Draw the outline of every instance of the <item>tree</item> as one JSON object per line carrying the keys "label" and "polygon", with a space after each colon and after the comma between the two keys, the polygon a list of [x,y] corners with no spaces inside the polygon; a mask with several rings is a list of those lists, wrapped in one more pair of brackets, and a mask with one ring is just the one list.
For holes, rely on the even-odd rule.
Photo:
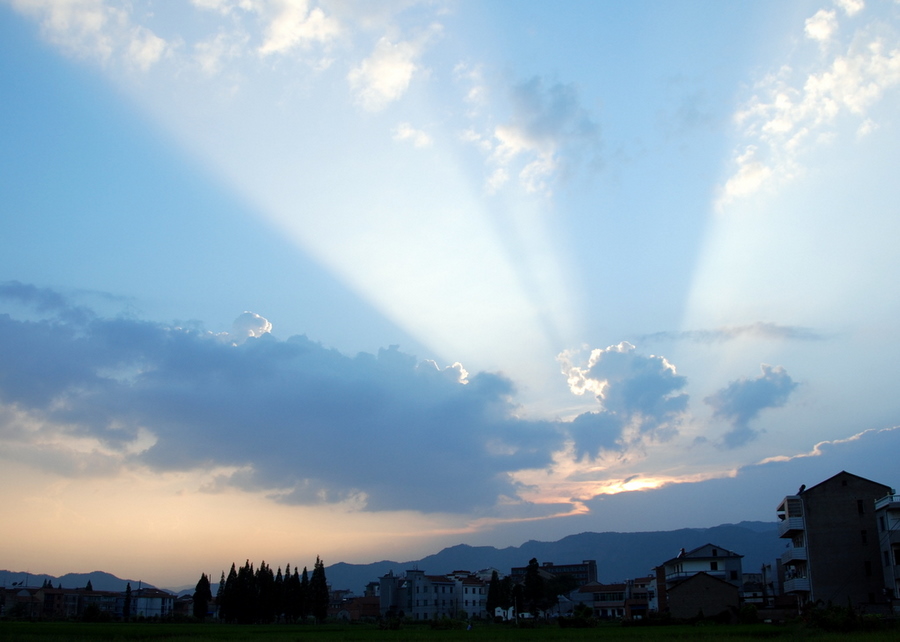
{"label": "tree", "polygon": [[193,616],[199,619],[204,619],[207,613],[208,605],[212,598],[210,582],[204,572],[201,577],[196,586],[193,596]]}
{"label": "tree", "polygon": [[88,581],[85,588],[86,591],[93,591],[92,583],[91,580],[88,580]]}
{"label": "tree", "polygon": [[216,598],[217,612],[219,619],[223,619],[222,609],[222,605],[224,601],[225,590],[226,582],[224,571],[222,571],[220,579],[217,590]]}
{"label": "tree", "polygon": [[329,602],[329,592],[325,575],[324,564],[318,555],[309,585],[310,599],[312,614],[318,623],[324,622],[327,617],[327,613]]}
{"label": "tree", "polygon": [[301,620],[305,621],[310,613],[311,604],[310,595],[310,582],[307,567],[304,567],[302,575],[298,599],[298,610]]}
{"label": "tree", "polygon": [[129,582],[126,586],[125,596],[124,600],[123,609],[123,619],[127,621],[130,617],[131,613],[132,601],[132,590]]}
{"label": "tree", "polygon": [[219,606],[219,618],[227,622],[231,622],[237,619],[237,605],[238,597],[237,593],[238,589],[237,585],[238,581],[237,572],[234,562],[227,577]]}
{"label": "tree", "polygon": [[534,615],[545,607],[545,584],[544,579],[540,574],[540,568],[536,558],[532,558],[528,564],[525,575],[523,591],[523,596],[528,609]]}
{"label": "tree", "polygon": [[498,573],[495,569],[491,577],[486,600],[486,609],[490,617],[494,616],[496,608],[500,606],[501,601],[500,592],[500,581]]}

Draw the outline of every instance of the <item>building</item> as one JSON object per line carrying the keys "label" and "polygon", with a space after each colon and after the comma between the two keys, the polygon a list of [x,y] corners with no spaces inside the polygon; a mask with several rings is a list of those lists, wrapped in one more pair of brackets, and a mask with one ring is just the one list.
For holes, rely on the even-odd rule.
{"label": "building", "polygon": [[778,504],[779,536],[789,541],[781,560],[784,570],[783,593],[795,596],[800,606],[810,603],[862,606],[867,605],[885,605],[887,601],[884,595],[884,574],[877,571],[882,564],[882,552],[876,515],[876,501],[893,493],[887,486],[844,471],[808,489],[802,486],[796,495],[788,495]]}
{"label": "building", "polygon": [[[554,564],[551,562],[544,562],[540,567],[541,571],[545,572],[557,577],[567,576],[571,577],[577,581],[579,586],[593,582],[597,582],[597,565],[595,560],[585,560],[581,563],[563,564]],[[524,567],[515,567],[511,569],[510,575],[514,583],[519,583],[524,582],[528,566]]]}
{"label": "building", "polygon": [[875,501],[875,513],[883,573],[886,598],[892,602],[895,610],[900,610],[900,496],[893,491],[891,493]]}
{"label": "building", "polygon": [[583,604],[591,608],[593,617],[600,619],[641,619],[647,615],[650,595],[652,591],[650,586],[654,578],[650,576],[620,583],[606,584],[592,582],[581,586],[569,595],[574,604]]}
{"label": "building", "polygon": [[681,583],[701,573],[734,586],[739,593],[743,583],[742,560],[743,556],[719,546],[709,543],[687,552],[682,548],[677,556],[654,568],[656,576],[654,590],[655,594],[651,600],[651,609],[663,613],[670,611],[668,596],[670,591]]}
{"label": "building", "polygon": [[380,610],[382,617],[408,617],[414,620],[432,620],[444,617],[455,618],[465,614],[466,617],[487,617],[486,604],[488,583],[468,571],[455,571],[446,575],[426,575],[423,570],[407,570],[404,576],[396,576],[391,572],[381,578],[379,584]]}
{"label": "building", "polygon": [[733,621],[740,605],[740,590],[736,585],[717,576],[701,571],[674,585],[668,592],[667,597],[668,613],[673,617],[678,619],[705,618],[726,618],[726,621]]}

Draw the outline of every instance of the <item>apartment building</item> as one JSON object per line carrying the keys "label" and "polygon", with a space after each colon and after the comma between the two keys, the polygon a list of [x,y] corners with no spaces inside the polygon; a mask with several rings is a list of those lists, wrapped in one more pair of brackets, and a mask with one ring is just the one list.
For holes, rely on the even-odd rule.
{"label": "apartment building", "polygon": [[784,570],[783,593],[796,596],[800,605],[811,603],[861,606],[886,604],[884,593],[884,574],[878,571],[883,558],[876,514],[876,501],[892,494],[892,489],[884,485],[844,471],[810,488],[801,487],[797,494],[785,496],[776,509],[779,521],[779,536],[789,541],[781,559]]}

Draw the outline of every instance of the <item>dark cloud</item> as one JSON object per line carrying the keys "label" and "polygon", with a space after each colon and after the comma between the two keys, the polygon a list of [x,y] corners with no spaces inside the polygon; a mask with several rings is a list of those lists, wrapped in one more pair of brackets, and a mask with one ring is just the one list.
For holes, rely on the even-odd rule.
{"label": "dark cloud", "polygon": [[[867,430],[849,438],[810,445],[811,450],[807,453],[741,466],[727,476],[696,482],[672,483],[654,490],[624,492],[614,495],[599,495],[585,502],[590,512],[567,519],[564,528],[569,532],[598,529],[631,531],[672,529],[688,527],[705,527],[748,520],[776,521],[775,508],[784,496],[795,493],[802,483],[810,487],[844,470],[890,486],[898,485],[896,453],[900,451],[900,426],[878,430]],[[531,535],[550,538],[550,534]]]}
{"label": "dark cloud", "polygon": [[728,386],[703,400],[714,409],[714,416],[732,423],[732,429],[724,435],[723,445],[728,448],[741,446],[757,437],[760,431],[752,429],[749,425],[763,409],[784,406],[793,390],[798,386],[781,366],[772,367],[764,364],[761,366],[762,374],[754,379],[741,379],[731,382]]}
{"label": "dark cloud", "polygon": [[41,313],[56,313],[68,321],[77,322],[83,322],[91,316],[91,312],[87,309],[73,304],[65,297],[59,293],[50,289],[37,287],[31,284],[26,284],[16,281],[0,282],[0,299],[15,301],[30,307]]}
{"label": "dark cloud", "polygon": [[[665,440],[675,435],[679,424],[687,408],[688,395],[680,392],[686,384],[686,378],[677,374],[674,367],[664,357],[641,355],[630,343],[624,342],[605,349],[593,349],[586,369],[566,364],[571,389],[576,393],[592,392],[603,407],[601,411],[582,414],[568,426],[574,439],[577,458],[595,457],[600,449],[622,448],[644,437]],[[626,435],[629,429],[635,433],[631,438]]]}
{"label": "dark cloud", "polygon": [[[129,461],[161,470],[186,470],[228,466],[240,472],[219,479],[219,483],[268,492],[277,502],[306,503],[364,497],[368,510],[399,509],[459,512],[490,508],[502,496],[516,496],[517,489],[510,472],[549,466],[552,453],[562,447],[563,435],[556,423],[515,419],[512,382],[500,375],[482,372],[467,377],[460,365],[443,369],[401,352],[396,346],[351,358],[298,335],[282,341],[262,330],[270,327],[263,317],[242,315],[243,343],[196,329],[177,328],[133,319],[66,316],[66,300],[53,302],[55,318],[32,323],[0,315],[0,402],[26,412],[48,429],[97,439]],[[128,454],[141,429],[155,436],[155,444],[138,454]],[[53,298],[39,292],[29,300],[39,306]]]}
{"label": "dark cloud", "polygon": [[673,340],[688,341],[700,343],[716,343],[728,341],[743,337],[748,337],[777,340],[814,341],[825,340],[824,336],[808,328],[796,326],[786,326],[765,322],[759,322],[751,324],[736,326],[728,326],[712,330],[696,330],[676,332],[660,332],[641,336],[642,340],[652,341],[657,340]]}

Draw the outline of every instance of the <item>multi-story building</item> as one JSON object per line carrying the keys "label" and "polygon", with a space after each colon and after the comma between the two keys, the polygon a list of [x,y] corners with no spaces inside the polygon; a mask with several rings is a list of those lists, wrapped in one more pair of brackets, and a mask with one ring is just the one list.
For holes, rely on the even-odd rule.
{"label": "multi-story building", "polygon": [[892,493],[888,486],[843,471],[808,489],[802,486],[796,495],[788,495],[778,504],[779,536],[791,542],[781,559],[784,569],[783,593],[796,596],[801,606],[809,602],[844,605],[850,603],[855,606],[885,604],[883,574],[877,572],[881,557],[875,501]]}
{"label": "multi-story building", "polygon": [[894,605],[895,610],[900,606],[900,496],[892,490],[891,493],[875,501],[875,514],[877,525],[878,540],[881,553],[881,561],[883,569],[885,595]]}
{"label": "multi-story building", "polygon": [[[592,582],[597,582],[597,565],[595,560],[585,560],[581,563],[561,564],[555,564],[551,562],[544,562],[540,567],[541,571],[545,572],[557,577],[568,576],[576,580],[580,586]],[[520,583],[524,581],[528,567],[515,567],[511,569],[510,575],[515,583]]]}
{"label": "multi-story building", "polygon": [[654,589],[654,599],[650,600],[652,610],[666,613],[669,609],[668,592],[681,583],[699,573],[703,573],[741,589],[743,583],[742,560],[743,556],[719,546],[709,543],[687,552],[683,548],[678,555],[655,568],[656,579]]}
{"label": "multi-story building", "polygon": [[594,617],[602,619],[640,619],[646,616],[648,609],[648,603],[651,592],[650,586],[654,578],[651,576],[614,584],[604,584],[597,582],[592,582],[584,585],[572,592],[569,596],[573,602],[590,606]]}
{"label": "multi-story building", "polygon": [[381,612],[383,616],[392,615],[409,617],[415,620],[431,620],[445,617],[457,617],[462,612],[471,617],[486,617],[487,583],[467,571],[455,571],[447,575],[427,575],[422,570],[407,570],[404,576],[394,576],[392,572],[380,578],[380,598]]}

